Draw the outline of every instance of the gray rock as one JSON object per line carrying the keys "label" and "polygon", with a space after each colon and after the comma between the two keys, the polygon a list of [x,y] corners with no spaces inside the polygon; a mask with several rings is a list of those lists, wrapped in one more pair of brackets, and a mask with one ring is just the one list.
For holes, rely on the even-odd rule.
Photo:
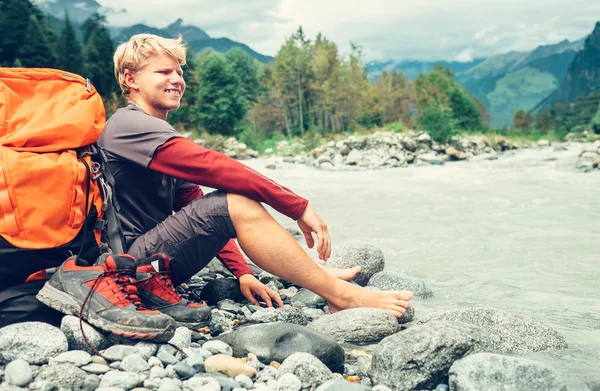
{"label": "gray rock", "polygon": [[488,331],[493,350],[500,353],[524,353],[540,351],[548,349],[560,349],[568,347],[564,337],[555,330],[535,320],[493,308],[468,308],[432,314],[431,320],[448,320],[476,325]]}
{"label": "gray rock", "polygon": [[234,324],[233,321],[227,317],[226,312],[221,311],[217,310],[213,310],[211,319],[209,325],[210,331],[211,329],[212,334],[217,335],[224,333],[232,332]]}
{"label": "gray rock", "polygon": [[184,383],[184,389],[186,390],[217,391],[221,391],[221,386],[218,381],[214,378],[210,377],[193,377],[189,379]]}
{"label": "gray rock", "polygon": [[67,351],[68,347],[68,343],[64,334],[57,328],[46,323],[40,322],[26,322],[13,324],[0,328],[0,363],[6,363],[18,359],[22,359],[31,364],[42,364],[47,363],[50,358]]}
{"label": "gray rock", "polygon": [[174,355],[165,350],[159,349],[159,351],[156,356],[164,365],[175,364],[179,361]]}
{"label": "gray rock", "polygon": [[230,356],[234,355],[233,354],[233,350],[231,346],[227,343],[220,340],[210,340],[205,343],[202,347],[207,350],[214,354],[222,354]]}
{"label": "gray rock", "polygon": [[297,376],[292,373],[284,373],[277,381],[277,391],[300,391],[302,388],[302,382]]}
{"label": "gray rock", "polygon": [[377,385],[372,388],[372,391],[393,391],[390,388],[384,385]]}
{"label": "gray rock", "polygon": [[327,266],[341,268],[351,268],[357,266],[361,266],[361,271],[357,274],[353,280],[361,286],[365,286],[371,277],[376,273],[383,271],[385,264],[383,252],[378,248],[372,245],[358,241],[352,241],[335,248],[330,259],[327,262]]}
{"label": "gray rock", "polygon": [[538,362],[532,360],[489,353],[478,353],[466,357],[455,362],[451,367],[449,373],[449,384],[451,389],[457,391],[475,391],[479,390],[498,391],[510,390],[545,391],[567,391],[566,387],[558,375],[550,368]]}
{"label": "gray rock", "polygon": [[[138,350],[138,353],[146,360],[155,355],[158,349],[158,345],[157,344],[145,341],[141,341],[137,343],[133,346]],[[175,336],[177,333],[176,331]]]}
{"label": "gray rock", "polygon": [[292,301],[294,305],[299,305],[301,306],[315,308],[324,306],[326,303],[325,299],[314,293],[302,287],[297,294],[293,296]]}
{"label": "gray rock", "polygon": [[249,318],[252,321],[264,323],[278,322],[278,313],[276,308],[270,307],[272,308],[262,308],[253,313]]}
{"label": "gray rock", "polygon": [[40,370],[39,374],[35,378],[36,382],[43,381],[48,381],[57,387],[69,389],[79,389],[84,388],[85,380],[89,374],[72,364],[57,364],[46,366]]}
{"label": "gray rock", "polygon": [[334,372],[343,369],[344,357],[343,349],[336,341],[329,337],[303,326],[283,323],[272,323],[270,324],[259,324],[244,327],[229,334],[220,336],[216,338],[229,344],[233,349],[234,357],[246,357],[249,352],[254,353],[262,363],[268,364],[272,361],[281,362],[294,353],[301,352],[309,353],[315,356]]}
{"label": "gray rock", "polygon": [[100,387],[116,387],[124,389],[129,390],[137,386],[141,381],[140,375],[136,373],[128,372],[111,371],[103,375],[100,383]]}
{"label": "gray rock", "polygon": [[[28,389],[34,391],[56,391],[56,386],[54,386],[51,382],[47,381],[35,381],[30,383],[29,382]],[[0,390],[4,390],[6,389],[1,386],[0,385]],[[17,388],[18,390],[22,390],[22,388]]]}
{"label": "gray rock", "polygon": [[107,360],[112,361],[122,361],[126,357],[133,354],[139,354],[139,350],[136,347],[127,345],[113,345],[105,350],[102,354]]}
{"label": "gray rock", "polygon": [[184,348],[189,347],[192,341],[191,338],[191,330],[185,327],[178,327],[175,331],[174,335],[168,343],[172,345],[176,346],[181,349]]}
{"label": "gray rock", "polygon": [[397,291],[408,290],[413,292],[415,297],[427,298],[432,296],[432,292],[425,284],[422,280],[404,273],[394,272],[382,271],[373,275],[370,279],[367,285],[375,287],[384,290],[393,290]]}
{"label": "gray rock", "polygon": [[398,319],[398,323],[401,324],[405,324],[411,322],[414,318],[415,311],[414,307],[410,304],[409,305],[406,309],[405,313],[399,318]]}
{"label": "gray rock", "polygon": [[80,350],[73,350],[66,352],[62,353],[57,356],[50,359],[49,362],[50,365],[61,363],[69,363],[74,365],[80,367],[87,364],[91,362],[91,356],[88,352]]}
{"label": "gray rock", "polygon": [[431,389],[442,383],[447,383],[449,369],[453,362],[470,354],[487,350],[489,346],[489,340],[485,331],[478,327],[468,324],[453,322],[432,321],[423,325],[415,325],[406,330],[385,338],[378,344],[373,353],[371,369],[371,379],[377,384],[382,384],[392,387],[396,390]]}
{"label": "gray rock", "polygon": [[150,365],[148,363],[141,355],[137,354],[132,354],[123,359],[121,363],[121,370],[128,372],[133,372],[138,373],[146,371],[150,369]]}
{"label": "gray rock", "polygon": [[344,310],[330,315],[324,316],[310,323],[308,327],[319,332],[338,340],[353,342],[363,342],[374,341],[386,337],[399,331],[398,321],[390,312],[379,309],[371,308],[356,308]]}
{"label": "gray rock", "polygon": [[286,374],[290,373],[296,375],[298,379],[302,382],[303,386],[315,387],[323,383],[332,377],[332,372],[316,357],[308,353],[299,352],[291,355],[282,362],[277,374],[277,379],[279,379]]}
{"label": "gray rock", "polygon": [[343,379],[331,379],[324,383],[315,390],[318,391],[368,391],[372,389],[368,387],[359,383],[354,383],[347,381]]}
{"label": "gray rock", "polygon": [[230,300],[223,300],[218,303],[218,309],[222,311],[226,311],[234,314],[238,314],[242,313],[242,310],[240,306],[234,302]]}
{"label": "gray rock", "polygon": [[12,361],[6,366],[4,375],[4,379],[8,384],[17,386],[22,387],[30,383],[33,379],[33,373],[31,368],[28,362],[21,359],[17,359]]}
{"label": "gray rock", "polygon": [[184,362],[178,362],[178,363],[174,365],[174,369],[177,374],[179,378],[185,380],[190,378],[195,375],[197,371],[191,366]]}
{"label": "gray rock", "polygon": [[303,312],[307,315],[311,322],[312,321],[313,321],[325,315],[325,314],[322,310],[314,308],[302,308]]}
{"label": "gray rock", "polygon": [[236,376],[234,380],[238,383],[244,388],[248,389],[252,388],[253,384],[251,378],[244,374],[240,374]]}
{"label": "gray rock", "polygon": [[149,377],[151,379],[161,378],[166,377],[168,376],[168,372],[165,368],[157,366],[153,366],[150,370]]}
{"label": "gray rock", "polygon": [[82,350],[94,355],[95,353],[94,349],[101,350],[105,348],[109,345],[109,342],[103,334],[85,321],[82,322],[82,327],[86,338],[90,346],[86,343],[82,335],[78,317],[67,315],[62,318],[60,329],[67,338],[69,350]]}
{"label": "gray rock", "polygon": [[92,363],[81,367],[82,370],[84,370],[89,373],[96,374],[103,374],[109,371],[110,367],[106,365],[102,364],[94,363]]}
{"label": "gray rock", "polygon": [[100,384],[100,377],[94,374],[90,374],[85,378],[84,383],[83,390],[88,391],[93,391],[98,389]]}

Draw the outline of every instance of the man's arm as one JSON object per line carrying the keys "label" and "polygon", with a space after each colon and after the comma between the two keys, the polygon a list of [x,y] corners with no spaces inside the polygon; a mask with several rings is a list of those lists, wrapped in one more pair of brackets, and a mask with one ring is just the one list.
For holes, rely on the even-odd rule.
{"label": "man's arm", "polygon": [[279,212],[295,220],[300,219],[307,207],[308,201],[286,188],[237,161],[218,152],[206,149],[183,137],[174,137],[157,148],[148,167],[153,170],[189,182],[214,188],[231,193],[242,195],[253,200],[266,203]]}

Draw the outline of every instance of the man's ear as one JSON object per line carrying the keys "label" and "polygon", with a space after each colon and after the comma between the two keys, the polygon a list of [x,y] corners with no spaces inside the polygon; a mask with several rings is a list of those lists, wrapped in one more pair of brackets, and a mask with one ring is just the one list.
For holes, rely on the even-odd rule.
{"label": "man's ear", "polygon": [[136,81],[136,75],[132,72],[128,70],[125,70],[123,75],[125,83],[131,91],[132,90],[138,91],[139,87]]}

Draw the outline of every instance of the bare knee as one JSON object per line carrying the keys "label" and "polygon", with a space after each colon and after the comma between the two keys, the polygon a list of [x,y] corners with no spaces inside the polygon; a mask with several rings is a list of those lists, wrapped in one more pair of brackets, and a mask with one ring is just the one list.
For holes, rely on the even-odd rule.
{"label": "bare knee", "polygon": [[227,195],[228,208],[230,216],[234,224],[245,221],[255,221],[262,218],[271,217],[260,203],[243,196],[229,193]]}

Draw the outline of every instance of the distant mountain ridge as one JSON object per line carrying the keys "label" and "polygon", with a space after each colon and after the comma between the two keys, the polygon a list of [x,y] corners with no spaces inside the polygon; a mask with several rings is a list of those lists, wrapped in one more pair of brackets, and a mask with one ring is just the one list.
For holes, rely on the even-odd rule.
{"label": "distant mountain ridge", "polygon": [[[112,26],[107,26],[116,44],[125,41],[134,34],[143,33],[150,33],[166,37],[175,38],[181,35],[195,53],[199,54],[207,50],[223,53],[234,47],[239,47],[263,64],[272,61],[273,57],[258,53],[245,44],[224,37],[220,38],[212,38],[203,30],[196,26],[184,24],[181,18],[164,28],[158,28],[142,24],[137,24],[123,28]],[[73,22],[81,23],[94,13],[99,13],[105,15],[116,12],[125,12],[102,7],[96,0],[33,0],[39,8],[53,17],[63,20],[66,11]]]}
{"label": "distant mountain ridge", "polygon": [[368,75],[376,80],[383,70],[390,72],[395,70],[403,72],[409,79],[415,79],[419,73],[425,73],[434,69],[435,65],[440,64],[451,69],[456,74],[461,73],[477,65],[485,60],[483,57],[479,59],[475,59],[469,62],[447,61],[424,61],[412,60],[396,61],[392,60],[380,61],[372,61],[366,64]]}
{"label": "distant mountain ridge", "polygon": [[541,102],[536,106],[535,110],[540,111],[544,109],[551,108],[558,103],[569,103],[575,101],[576,99],[588,96],[600,90],[600,22],[597,22],[593,31],[585,40],[583,48],[574,58],[556,89]]}
{"label": "distant mountain ridge", "polygon": [[584,39],[571,42],[566,39],[556,44],[540,46],[530,52],[520,52],[514,51],[504,54],[493,56],[463,72],[457,75],[457,81],[462,85],[473,95],[482,101],[491,114],[491,121],[493,126],[507,126],[511,125],[513,114],[519,109],[530,111],[552,92],[556,89],[576,55],[583,47]]}

